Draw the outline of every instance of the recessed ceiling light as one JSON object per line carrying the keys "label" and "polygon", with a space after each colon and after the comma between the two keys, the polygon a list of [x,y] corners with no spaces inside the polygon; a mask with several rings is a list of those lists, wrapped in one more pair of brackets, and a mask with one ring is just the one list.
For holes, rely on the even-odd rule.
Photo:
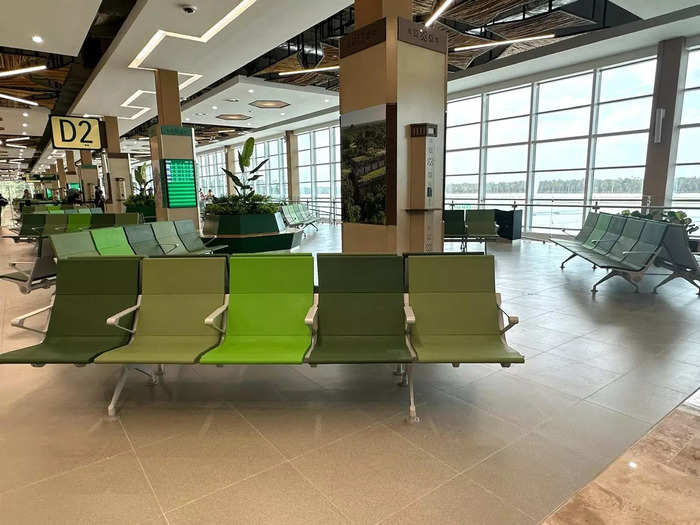
{"label": "recessed ceiling light", "polygon": [[216,106],[212,106],[213,111],[214,110],[216,110],[219,108]]}
{"label": "recessed ceiling light", "polygon": [[252,93],[251,94],[255,92],[254,89],[250,89],[249,88],[248,93]]}
{"label": "recessed ceiling light", "polygon": [[22,135],[27,135],[27,133],[28,132],[24,131],[23,130]]}
{"label": "recessed ceiling light", "polygon": [[26,118],[27,117],[30,115],[26,112],[24,112],[23,111],[22,116]]}
{"label": "recessed ceiling light", "polygon": [[43,39],[42,37],[38,35],[34,35],[33,37],[32,35],[32,41],[39,44],[43,43]]}
{"label": "recessed ceiling light", "polygon": [[190,121],[190,118],[185,118],[186,121]]}
{"label": "recessed ceiling light", "polygon": [[249,105],[260,108],[267,109],[273,108],[277,108],[277,109],[286,107],[290,105],[289,103],[279,100],[257,100],[249,104]]}
{"label": "recessed ceiling light", "polygon": [[239,121],[243,120],[247,120],[251,119],[251,117],[247,115],[241,114],[221,114],[216,116],[217,119],[226,120],[235,120]]}
{"label": "recessed ceiling light", "polygon": [[330,99],[325,99],[324,101],[325,103],[329,103],[330,101]]}
{"label": "recessed ceiling light", "polygon": [[24,127],[28,127],[28,124],[27,123],[23,123],[22,126]]}
{"label": "recessed ceiling light", "polygon": [[285,113],[283,112],[282,111],[281,116],[285,116]]}

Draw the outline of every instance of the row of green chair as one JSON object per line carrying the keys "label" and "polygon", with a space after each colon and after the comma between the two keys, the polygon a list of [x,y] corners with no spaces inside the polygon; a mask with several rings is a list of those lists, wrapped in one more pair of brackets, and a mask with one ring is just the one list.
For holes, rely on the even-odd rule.
{"label": "row of green chair", "polygon": [[60,260],[73,257],[122,256],[151,256],[208,254],[227,246],[206,246],[196,230],[192,220],[181,220],[179,221],[165,221],[143,224],[137,224],[70,233],[51,235],[50,240],[55,258]]}
{"label": "row of green chair", "polygon": [[67,208],[65,209],[50,209],[46,211],[35,211],[30,213],[37,214],[104,214],[103,210],[100,208]]}
{"label": "row of green chair", "polygon": [[291,204],[287,205],[282,205],[281,209],[284,219],[288,226],[295,227],[302,227],[302,229],[310,225],[314,227],[317,231],[318,229],[315,223],[319,220],[319,217],[310,212],[307,206],[303,204]]}
{"label": "row of green chair", "polygon": [[444,235],[445,241],[450,242],[455,241],[460,242],[462,251],[467,252],[468,240],[483,241],[484,245],[484,251],[487,251],[487,241],[499,238],[498,229],[495,214],[495,210],[491,209],[454,209],[443,211],[444,229]]}
{"label": "row of green chair", "polygon": [[[402,365],[404,378],[411,389],[410,416],[415,417],[411,371],[414,363],[499,363],[503,366],[524,362],[524,358],[506,344],[504,333],[518,322],[514,316],[504,325],[499,295],[495,293],[493,256],[456,255],[318,255],[318,293],[314,293],[314,260],[312,255],[232,256],[231,257],[71,258],[59,261],[57,289],[51,305],[13,320],[12,325],[46,333],[43,343],[0,355],[0,363],[21,363],[39,366],[52,363],[88,364],[93,362],[125,365],[108,411],[112,416],[129,370],[142,365],[191,364],[219,365],[392,363]],[[52,310],[46,331],[25,327],[26,320],[46,310]]]}
{"label": "row of green chair", "polygon": [[638,290],[638,283],[663,247],[664,239],[669,228],[669,224],[657,221],[635,218],[619,215],[591,212],[586,218],[583,227],[577,235],[570,239],[551,239],[554,243],[570,251],[571,255],[561,264],[561,269],[570,260],[578,256],[592,263],[594,268],[599,267],[608,270],[607,274],[593,286],[591,291],[595,293],[599,284],[616,276],[622,277]]}
{"label": "row of green chair", "polygon": [[103,228],[140,223],[140,216],[136,213],[122,213],[94,214],[82,212],[84,213],[69,214],[61,213],[57,214],[47,213],[49,214],[40,213],[26,214],[22,216],[22,221],[18,231],[13,235],[8,235],[3,237],[14,239],[16,243],[23,240],[32,240],[49,235],[66,232],[76,232],[91,229]]}
{"label": "row of green chair", "polygon": [[60,213],[64,212],[69,213],[93,213],[98,214],[104,211],[100,208],[76,207],[72,205],[57,205],[35,204],[36,205],[22,206],[21,210],[22,214],[43,213]]}

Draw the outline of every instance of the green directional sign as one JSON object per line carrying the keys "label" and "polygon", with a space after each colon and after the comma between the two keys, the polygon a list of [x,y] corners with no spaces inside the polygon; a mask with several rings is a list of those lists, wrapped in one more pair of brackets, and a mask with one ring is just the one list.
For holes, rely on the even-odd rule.
{"label": "green directional sign", "polygon": [[190,159],[164,159],[162,162],[162,182],[164,202],[165,207],[170,208],[180,208],[197,207],[197,202],[194,161]]}

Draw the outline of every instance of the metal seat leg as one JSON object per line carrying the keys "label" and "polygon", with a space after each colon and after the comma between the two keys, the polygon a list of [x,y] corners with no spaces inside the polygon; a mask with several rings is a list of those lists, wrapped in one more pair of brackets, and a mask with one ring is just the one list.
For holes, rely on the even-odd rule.
{"label": "metal seat leg", "polygon": [[576,254],[573,254],[571,255],[561,263],[560,268],[563,269],[564,269],[565,264],[572,259],[576,257]]}
{"label": "metal seat leg", "polygon": [[604,282],[612,278],[613,277],[618,275],[617,272],[611,271],[610,271],[601,279],[594,285],[591,291],[592,293],[596,293],[597,291],[597,287]]}
{"label": "metal seat leg", "polygon": [[125,385],[127,378],[129,370],[129,366],[124,366],[120,377],[115,388],[110,404],[108,406],[108,416],[113,417],[116,415],[116,407],[117,403]]}
{"label": "metal seat leg", "polygon": [[411,424],[415,424],[420,422],[420,418],[416,415],[416,410],[414,393],[413,374],[413,365],[406,365],[408,381],[410,402],[409,409],[409,413],[406,419],[407,423]]}

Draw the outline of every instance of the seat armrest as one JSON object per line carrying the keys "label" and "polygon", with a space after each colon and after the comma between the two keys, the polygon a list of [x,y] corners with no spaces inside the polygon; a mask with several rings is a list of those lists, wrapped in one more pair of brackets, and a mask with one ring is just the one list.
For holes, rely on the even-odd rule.
{"label": "seat armrest", "polygon": [[415,314],[411,306],[409,305],[404,305],[404,312],[406,325],[409,326],[415,325],[416,321]]}
{"label": "seat armrest", "polygon": [[[179,247],[180,245],[176,243],[167,243],[163,244],[159,243],[161,247],[164,251],[166,255],[171,253]],[[166,247],[172,247],[172,248],[166,251]]]}
{"label": "seat armrest", "polygon": [[225,296],[224,304],[218,308],[208,316],[204,321],[205,325],[209,326],[213,328],[219,332],[225,335],[226,330],[216,325],[215,320],[218,318],[228,310],[230,297],[228,293]]}
{"label": "seat armrest", "polygon": [[46,334],[46,329],[42,330],[35,329],[24,325],[25,321],[30,318],[53,308],[55,297],[54,295],[51,300],[50,304],[46,306],[23,315],[12,320],[11,323],[12,326],[33,332],[42,334]]}
{"label": "seat armrest", "polygon": [[503,334],[519,323],[519,317],[517,316],[511,316],[506,313],[501,307],[499,303],[498,308],[506,317],[508,321],[508,325],[501,329],[500,334],[502,335]]}
{"label": "seat armrest", "polygon": [[124,317],[131,313],[135,312],[140,308],[141,304],[141,295],[139,295],[137,300],[137,304],[118,313],[110,317],[106,321],[106,325],[112,326],[121,330],[129,333],[133,335],[135,333],[134,330],[124,327],[119,324],[119,320]]}
{"label": "seat armrest", "polygon": [[304,323],[311,328],[314,333],[317,329],[318,309],[318,304],[313,304],[307,313],[305,318]]}

